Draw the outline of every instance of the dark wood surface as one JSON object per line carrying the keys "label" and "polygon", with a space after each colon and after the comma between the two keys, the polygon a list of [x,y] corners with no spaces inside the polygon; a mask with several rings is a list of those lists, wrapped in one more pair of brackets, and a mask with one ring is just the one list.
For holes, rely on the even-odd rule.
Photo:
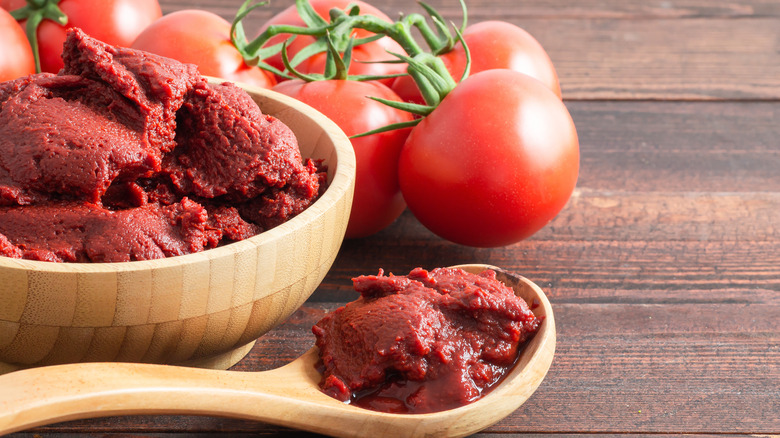
{"label": "dark wood surface", "polygon": [[[521,273],[545,289],[557,314],[558,346],[553,366],[538,391],[516,412],[479,435],[599,437],[632,437],[664,434],[712,437],[780,434],[780,2],[773,0],[693,0],[671,1],[623,0],[468,0],[472,22],[500,18],[527,28],[547,49],[559,72],[564,98],[577,126],[581,144],[581,171],[577,189],[568,205],[549,226],[524,242],[502,248],[476,249],[448,243],[431,234],[407,212],[387,230],[367,239],[346,242],[328,276],[309,301],[282,326],[263,337],[235,369],[248,371],[275,368],[298,356],[314,342],[309,328],[326,312],[354,298],[350,278],[383,269],[401,274],[418,265],[427,268],[473,262],[493,264]],[[260,423],[209,417],[145,416],[78,421],[37,428],[17,436],[75,436],[89,433],[105,436],[308,435]],[[165,12],[186,8],[204,8],[230,19],[241,0],[161,0]],[[413,0],[372,1],[390,15],[418,10]],[[277,0],[253,14],[249,30],[292,2]],[[460,21],[460,8],[455,0],[430,0],[449,18]]]}

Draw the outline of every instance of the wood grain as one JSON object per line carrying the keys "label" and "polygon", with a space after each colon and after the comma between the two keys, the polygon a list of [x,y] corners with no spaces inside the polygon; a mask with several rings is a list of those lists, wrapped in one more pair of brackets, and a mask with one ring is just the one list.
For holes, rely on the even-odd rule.
{"label": "wood grain", "polygon": [[712,105],[701,102],[654,102],[640,101],[620,102],[607,101],[603,102],[567,102],[568,106],[578,130],[581,150],[581,167],[578,187],[588,189],[640,192],[654,191],[661,192],[780,192],[780,181],[777,170],[780,166],[780,151],[777,140],[780,135],[780,125],[776,122],[780,116],[780,102],[724,102]]}
{"label": "wood grain", "polygon": [[[780,100],[780,52],[776,49],[780,36],[780,4],[772,1],[739,2],[692,0],[686,2],[596,1],[515,2],[511,0],[490,1],[469,1],[471,22],[498,18],[518,25],[529,31],[547,50],[558,71],[564,97],[570,100],[613,99],[622,100],[644,99],[707,100]],[[164,1],[166,11],[189,7],[209,8],[230,21],[242,2],[238,0],[222,1],[212,0],[198,2]],[[294,2],[277,1],[255,11],[246,21],[247,35],[254,36],[264,21]],[[408,0],[394,0],[374,3],[393,18],[402,13],[421,13],[421,9]],[[462,14],[458,3],[451,0],[440,0],[431,2],[449,20],[460,23]]]}
{"label": "wood grain", "polygon": [[[575,17],[579,19],[604,18],[623,19],[654,18],[731,18],[780,17],[780,4],[771,0],[722,1],[688,0],[669,2],[649,2],[641,0],[583,0],[579,1],[563,0],[535,1],[517,2],[513,0],[469,0],[467,4],[470,16],[474,18],[483,17],[487,19],[523,17],[555,19],[565,17]],[[244,0],[166,0],[161,2],[163,13],[190,7],[211,10],[227,18],[232,17]],[[384,0],[370,3],[382,10],[392,18],[400,13],[421,12],[415,2],[407,0]],[[447,18],[461,17],[461,6],[456,0],[430,0],[426,2],[437,9]],[[294,0],[271,0],[268,5],[258,9],[258,16],[266,17],[294,4]]]}
{"label": "wood grain", "polygon": [[[416,266],[432,267],[480,261],[520,272],[547,290],[558,319],[558,353],[545,382],[520,410],[478,436],[637,438],[665,435],[699,438],[780,435],[780,327],[780,123],[780,2],[773,0],[692,0],[670,1],[620,0],[544,1],[468,0],[471,22],[504,18],[529,30],[551,54],[561,79],[565,101],[577,125],[581,146],[581,171],[576,195],[552,223],[527,241],[503,248],[477,249],[447,243],[423,228],[408,211],[391,227],[370,238],[344,243],[329,273],[309,301],[277,329],[260,338],[249,355],[234,368],[249,371],[275,368],[297,357],[314,342],[309,328],[326,312],[355,297],[350,278],[382,268],[403,273]],[[265,424],[211,417],[155,416],[72,422],[30,431],[66,437],[87,432],[119,436],[136,433],[157,436],[312,436]],[[242,0],[163,0],[165,12],[188,7],[206,8],[230,19]],[[275,0],[249,17],[248,32],[292,2]],[[411,0],[372,2],[393,17],[400,11],[420,11]],[[452,0],[429,0],[449,19],[460,22],[460,6]]]}
{"label": "wood grain", "polygon": [[[581,304],[559,305],[553,303],[559,321],[566,316],[566,323],[557,324],[568,336],[560,336],[554,364],[545,382],[527,403],[505,420],[492,427],[489,431],[513,433],[536,432],[576,433],[586,429],[603,433],[617,433],[627,430],[639,430],[647,432],[710,433],[721,431],[732,433],[773,433],[780,425],[774,413],[780,407],[776,394],[779,372],[776,365],[780,359],[779,341],[771,308],[760,306],[707,305],[696,303],[667,305],[605,304]],[[335,305],[305,305],[286,323],[260,340],[253,353],[234,368],[240,370],[272,369],[290,360],[313,343],[310,326]],[[113,427],[132,430],[140,425],[149,433],[185,429],[193,432],[217,427],[225,432],[268,432],[285,430],[257,423],[211,418],[130,418],[112,418]],[[78,422],[60,426],[79,431],[91,422]],[[748,320],[734,321],[734,313],[752,315]],[[720,408],[724,403],[737,408],[724,413]],[[711,322],[705,331],[701,325],[702,318]]]}

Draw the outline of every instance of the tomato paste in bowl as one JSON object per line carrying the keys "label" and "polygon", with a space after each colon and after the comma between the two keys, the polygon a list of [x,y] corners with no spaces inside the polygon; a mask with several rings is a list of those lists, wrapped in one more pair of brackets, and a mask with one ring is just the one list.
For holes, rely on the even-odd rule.
{"label": "tomato paste in bowl", "polygon": [[502,377],[511,369],[524,345],[537,331],[541,323],[524,300],[516,296],[513,290],[496,279],[495,271],[486,270],[479,274],[472,274],[457,268],[439,268],[428,271],[418,267],[405,276],[385,275],[363,276],[353,279],[354,287],[361,297],[327,315],[312,328],[321,354],[322,391],[337,399],[370,409],[394,413],[428,413],[459,407],[478,399],[499,383]]}
{"label": "tomato paste in bowl", "polygon": [[37,74],[0,84],[0,256],[58,262],[120,262],[155,259],[198,252],[258,234],[288,220],[307,208],[321,192],[322,173],[311,160],[303,160],[294,133],[276,118],[263,114],[246,91],[230,83],[212,84],[198,73],[196,66],[136,50],[110,46],[74,29],[69,32],[63,51],[64,68],[57,74]]}

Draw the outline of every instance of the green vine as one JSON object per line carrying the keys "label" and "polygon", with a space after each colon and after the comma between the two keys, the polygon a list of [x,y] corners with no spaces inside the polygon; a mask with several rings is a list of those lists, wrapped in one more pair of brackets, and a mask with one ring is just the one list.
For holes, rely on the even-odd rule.
{"label": "green vine", "polygon": [[10,12],[11,16],[18,21],[26,20],[25,32],[32,49],[37,73],[41,72],[40,58],[37,31],[40,24],[47,19],[55,22],[64,27],[68,22],[68,17],[59,7],[60,0],[28,0],[26,5]]}
{"label": "green vine", "polygon": [[[415,13],[404,16],[392,23],[372,15],[360,15],[359,7],[354,5],[346,10],[332,9],[329,13],[329,21],[319,16],[307,0],[296,0],[296,7],[306,26],[271,25],[252,41],[247,41],[241,21],[252,11],[263,4],[253,4],[253,0],[246,0],[240,8],[232,25],[231,36],[233,42],[248,64],[267,70],[286,78],[299,78],[307,81],[329,79],[371,80],[396,76],[351,76],[347,74],[353,47],[384,37],[390,38],[399,44],[406,54],[392,53],[399,61],[407,64],[407,73],[417,84],[426,104],[422,105],[372,98],[389,106],[424,117],[434,110],[441,101],[457,84],[438,55],[450,51],[458,40],[464,46],[466,57],[466,68],[460,80],[465,79],[469,73],[471,60],[469,52],[461,33],[467,22],[467,11],[464,1],[460,0],[463,11],[463,21],[459,29],[453,25],[454,37],[444,19],[433,7],[421,2],[421,7],[427,12],[428,17]],[[303,74],[295,70],[302,61],[318,53],[327,53],[326,69],[323,75]],[[316,36],[316,41],[297,53],[292,59],[288,59],[287,44],[298,35]],[[285,72],[280,70],[263,61],[281,51]],[[352,34],[354,29],[362,29],[375,34],[367,38],[354,38]],[[278,35],[292,35],[289,39],[281,43],[269,45],[269,41]],[[393,125],[363,135],[395,129],[410,125],[404,122],[403,126]],[[417,31],[428,48],[423,48],[412,35]],[[412,124],[418,123],[421,119],[416,119]]]}

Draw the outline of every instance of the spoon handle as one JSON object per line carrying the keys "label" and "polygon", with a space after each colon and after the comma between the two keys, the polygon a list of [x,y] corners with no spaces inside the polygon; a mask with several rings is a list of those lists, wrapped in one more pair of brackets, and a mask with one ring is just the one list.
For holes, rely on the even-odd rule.
{"label": "spoon handle", "polygon": [[307,399],[330,398],[318,392],[316,381],[301,377],[318,378],[308,354],[282,368],[263,372],[231,372],[161,365],[118,363],[86,363],[27,369],[0,376],[0,435],[40,425],[69,420],[116,415],[163,414],[184,414],[226,416],[250,419],[294,427],[300,419],[301,406]]}

